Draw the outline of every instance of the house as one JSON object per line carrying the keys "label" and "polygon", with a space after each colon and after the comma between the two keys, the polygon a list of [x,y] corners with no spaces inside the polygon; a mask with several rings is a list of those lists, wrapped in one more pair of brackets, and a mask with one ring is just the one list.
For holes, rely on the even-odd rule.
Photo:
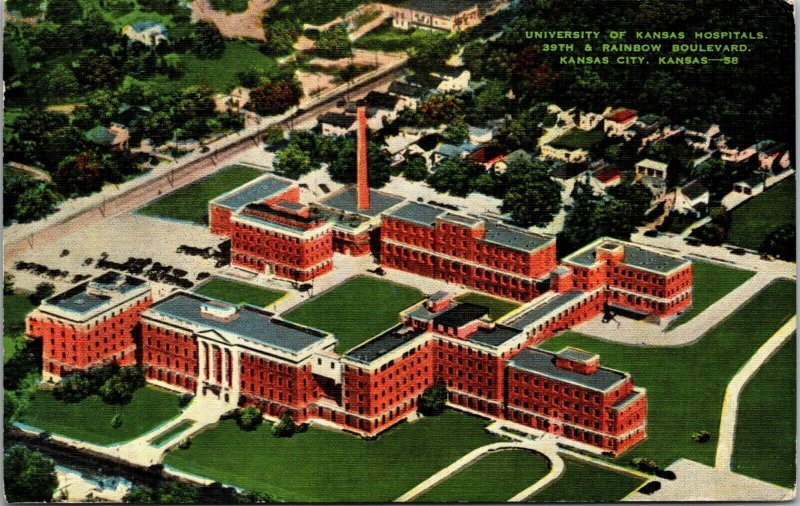
{"label": "house", "polygon": [[451,92],[461,92],[466,90],[469,86],[471,75],[470,71],[463,67],[448,67],[431,72],[431,75],[442,80],[437,87],[437,90],[444,93]]}
{"label": "house", "polygon": [[739,164],[747,161],[757,154],[758,151],[756,145],[750,145],[746,147],[732,143],[726,136],[721,136],[717,141],[716,145],[723,161]]}
{"label": "house", "polygon": [[532,156],[527,151],[519,149],[508,154],[494,165],[494,171],[497,173],[502,174],[506,172],[509,166],[515,163],[524,163],[532,160]]}
{"label": "house", "polygon": [[606,188],[618,185],[622,182],[622,176],[620,171],[610,166],[602,166],[602,167],[595,169],[591,176],[601,184],[603,188]]}
{"label": "house", "polygon": [[772,140],[765,140],[756,144],[755,148],[758,153],[758,160],[760,169],[766,171],[771,171],[777,168],[776,172],[781,172],[789,167],[791,162],[789,150],[787,149],[786,145]]}
{"label": "house", "polygon": [[402,108],[409,108],[415,110],[428,93],[428,89],[421,86],[416,85],[399,81],[393,81],[388,88],[388,93],[399,97],[402,104]]}
{"label": "house", "polygon": [[477,2],[465,2],[461,0],[410,0],[392,9],[391,13],[393,27],[403,30],[408,30],[418,28],[450,32],[463,31],[479,24],[481,20],[480,10]]}
{"label": "house", "polygon": [[464,158],[474,151],[479,146],[468,141],[459,145],[455,145],[446,143],[440,145],[433,157],[434,164],[437,165],[446,159]]}
{"label": "house", "polygon": [[635,132],[635,137],[638,137],[639,150],[646,148],[649,145],[667,137],[667,128],[670,121],[665,117],[652,114],[648,114],[637,119],[630,128]]}
{"label": "house", "polygon": [[666,195],[667,188],[665,179],[655,176],[643,176],[637,179],[637,180],[651,191],[655,199],[660,199]]}
{"label": "house", "polygon": [[492,129],[472,126],[468,126],[468,132],[469,142],[477,145],[489,142],[493,139],[494,132]]}
{"label": "house", "polygon": [[750,196],[758,195],[764,191],[764,178],[763,174],[753,173],[745,179],[734,184],[733,189],[734,192],[741,193]]}
{"label": "house", "polygon": [[127,104],[123,104],[119,109],[117,114],[115,117],[115,122],[119,124],[124,125],[129,128],[131,128],[144,118],[151,115],[153,111],[149,106],[134,106]]}
{"label": "house", "polygon": [[130,43],[134,42],[138,42],[150,47],[157,46],[162,42],[168,41],[168,33],[165,26],[153,21],[144,21],[125,26],[122,31],[122,34],[128,37]]}
{"label": "house", "polygon": [[696,181],[691,181],[685,185],[676,189],[675,198],[672,209],[682,213],[691,212],[702,213],[708,208],[710,200],[710,193],[708,189]]}
{"label": "house", "polygon": [[426,161],[428,169],[432,168],[436,161],[435,155],[437,150],[443,143],[443,138],[441,134],[437,133],[430,133],[421,137],[420,139],[410,146],[406,152],[406,156],[414,154],[417,154],[423,157]]}
{"label": "house", "polygon": [[492,170],[496,164],[504,159],[507,152],[504,148],[495,144],[489,144],[480,147],[468,156],[467,159],[483,166],[487,170]]}
{"label": "house", "polygon": [[587,170],[584,164],[580,164],[570,163],[559,160],[555,160],[550,165],[550,176],[554,179],[563,184],[569,183]]}
{"label": "house", "polygon": [[419,140],[424,135],[420,132],[401,131],[398,135],[387,137],[385,139],[385,149],[392,159],[392,165],[396,165],[405,161],[408,150],[408,148]]}
{"label": "house", "polygon": [[125,126],[117,123],[111,123],[109,128],[98,126],[86,132],[85,137],[87,140],[99,146],[108,147],[120,150],[128,149],[129,131]]}
{"label": "house", "polygon": [[579,128],[573,128],[562,135],[541,146],[541,156],[546,159],[551,160],[560,160],[571,163],[580,163],[587,162],[589,158],[589,151],[602,141],[605,137],[605,133],[598,129],[590,131],[585,131]]}
{"label": "house", "polygon": [[317,118],[323,136],[327,136],[340,137],[356,130],[357,124],[356,116],[352,115],[334,112],[327,112]]}
{"label": "house", "polygon": [[[384,126],[384,119],[389,115],[388,111],[382,110],[373,106],[367,106],[366,109],[367,125],[370,130],[375,131],[381,130]],[[351,115],[355,115],[357,111],[357,106],[356,102],[348,102],[345,107],[345,113]]]}
{"label": "house", "polygon": [[638,117],[638,113],[631,109],[620,108],[610,111],[608,115],[605,116],[603,130],[608,136],[622,136],[627,129],[633,126]]}
{"label": "house", "polygon": [[599,113],[578,111],[578,117],[577,128],[581,130],[588,131],[594,130],[604,119],[606,113],[611,109],[609,108],[603,113]]}
{"label": "house", "polygon": [[666,181],[668,164],[650,159],[643,159],[635,164],[636,180],[646,176],[660,178]]}
{"label": "house", "polygon": [[688,122],[685,127],[685,133],[687,137],[687,142],[695,149],[707,151],[712,151],[712,141],[716,139],[721,133],[720,126],[695,119]]}

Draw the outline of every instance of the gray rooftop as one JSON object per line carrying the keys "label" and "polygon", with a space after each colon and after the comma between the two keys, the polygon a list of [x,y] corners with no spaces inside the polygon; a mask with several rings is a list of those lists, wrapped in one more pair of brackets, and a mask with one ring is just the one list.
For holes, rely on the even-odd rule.
{"label": "gray rooftop", "polygon": [[424,333],[423,330],[406,327],[401,324],[394,327],[374,338],[348,352],[345,356],[349,359],[364,364],[368,364],[416,338]]}
{"label": "gray rooftop", "polygon": [[598,355],[591,353],[585,351],[580,349],[571,347],[568,347],[558,352],[558,356],[570,360],[580,362],[587,362],[599,357]]}
{"label": "gray rooftop", "polygon": [[[666,273],[691,262],[689,260],[669,256],[645,249],[630,243],[623,243],[610,239],[603,239],[600,244],[604,247],[609,244],[622,245],[624,252],[623,263],[631,267],[643,269],[660,273]],[[592,266],[595,262],[595,248],[600,246],[591,245],[583,249],[564,258],[563,261],[584,266]]]}
{"label": "gray rooftop", "polygon": [[570,291],[559,295],[541,305],[536,306],[529,310],[518,314],[512,320],[505,323],[514,328],[522,330],[532,324],[534,324],[547,315],[570,305],[577,299],[585,294],[585,292],[579,291]]}
{"label": "gray rooftop", "polygon": [[469,341],[488,346],[493,348],[497,348],[520,334],[520,331],[516,329],[502,325],[496,325],[492,328],[487,329],[482,328],[469,337]]}
{"label": "gray rooftop", "polygon": [[440,220],[462,226],[473,227],[481,223],[482,220],[473,217],[455,214],[448,212],[439,217]]}
{"label": "gray rooftop", "polygon": [[623,382],[626,377],[625,373],[601,367],[591,374],[584,374],[556,367],[555,362],[555,354],[538,349],[525,349],[508,362],[509,367],[517,370],[529,372],[559,381],[563,381],[598,392],[604,392]]}
{"label": "gray rooftop", "polygon": [[410,10],[423,12],[434,15],[445,16],[454,16],[475,6],[478,2],[466,2],[462,0],[409,0],[400,6]]}
{"label": "gray rooftop", "polygon": [[293,183],[288,180],[268,174],[249,183],[222,195],[210,201],[219,206],[233,210],[237,210],[247,204],[267,199],[290,188]]}
{"label": "gray rooftop", "polygon": [[370,206],[368,210],[361,210],[357,209],[356,198],[356,187],[352,185],[319,201],[320,206],[338,211],[374,217],[382,213],[403,202],[404,198],[370,189]]}
{"label": "gray rooftop", "polygon": [[[113,271],[109,271],[93,279],[80,284],[66,291],[46,299],[43,304],[81,315],[90,313],[106,305],[110,306],[116,303],[115,295],[123,296],[141,288],[145,285],[145,281],[140,279]],[[94,287],[111,295],[100,294],[91,289]]]}
{"label": "gray rooftop", "polygon": [[441,215],[447,211],[445,209],[425,204],[409,201],[402,206],[395,209],[387,214],[388,217],[421,225],[431,228],[435,226],[436,219]]}
{"label": "gray rooftop", "polygon": [[486,220],[485,227],[486,232],[484,241],[494,243],[509,248],[529,252],[539,248],[552,241],[552,237],[536,234],[521,228],[515,227],[491,220]]}
{"label": "gray rooftop", "polygon": [[269,346],[293,354],[297,354],[308,347],[324,340],[328,335],[320,331],[275,318],[272,314],[255,307],[246,305],[240,306],[235,316],[227,321],[204,316],[201,312],[201,307],[210,302],[219,307],[236,307],[227,303],[195,294],[178,293],[152,306],[146,313],[168,317],[202,328],[230,333],[245,340]]}

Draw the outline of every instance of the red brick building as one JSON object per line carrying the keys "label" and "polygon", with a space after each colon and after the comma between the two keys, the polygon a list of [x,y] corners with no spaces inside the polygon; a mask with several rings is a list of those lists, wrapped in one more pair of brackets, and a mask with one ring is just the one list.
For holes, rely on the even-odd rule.
{"label": "red brick building", "polygon": [[246,206],[255,203],[268,205],[278,201],[299,202],[299,186],[292,180],[270,174],[266,174],[249,182],[214,199],[209,202],[209,225],[211,233],[230,238],[232,231],[232,216]]}
{"label": "red brick building", "polygon": [[131,365],[136,363],[136,345],[135,340],[141,314],[151,303],[151,288],[144,280],[113,272],[108,272],[43,301],[26,319],[26,335],[42,339],[43,353],[43,379],[56,380],[73,370],[84,370],[104,363],[115,362],[121,365]]}
{"label": "red brick building", "polygon": [[556,266],[555,238],[534,233],[486,218],[478,218],[460,214],[435,206],[413,202],[406,203],[386,213],[381,230],[381,265],[465,286],[496,295],[528,302],[548,289],[549,274]]}

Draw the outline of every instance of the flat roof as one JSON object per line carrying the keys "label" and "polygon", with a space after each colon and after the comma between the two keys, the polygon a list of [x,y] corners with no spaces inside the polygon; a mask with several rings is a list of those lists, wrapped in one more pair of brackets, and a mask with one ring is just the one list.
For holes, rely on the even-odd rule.
{"label": "flat roof", "polygon": [[482,223],[483,220],[473,217],[455,214],[451,212],[447,212],[439,217],[440,220],[471,228]]}
{"label": "flat roof", "polygon": [[496,324],[491,328],[481,328],[471,336],[468,338],[469,342],[473,342],[495,348],[501,346],[510,340],[520,335],[520,331],[508,326]]}
{"label": "flat roof", "polygon": [[444,16],[453,16],[472,8],[476,6],[478,2],[466,2],[462,0],[410,0],[400,5],[400,7],[416,11],[428,13],[433,15]]}
{"label": "flat roof", "polygon": [[[49,306],[80,315],[85,315],[100,309],[104,306],[110,306],[118,302],[119,298],[140,289],[147,283],[143,280],[114,271],[109,271],[103,274],[51,297],[42,302],[46,313],[48,305]],[[91,287],[95,287],[100,291],[109,292],[110,295],[101,294],[96,292],[92,293]]]}
{"label": "flat roof", "polygon": [[557,381],[561,381],[576,385],[593,391],[604,392],[621,383],[628,377],[625,373],[600,366],[593,374],[585,374],[556,367],[555,362],[556,354],[538,349],[525,349],[508,362],[508,366],[515,369],[540,375]]}
{"label": "flat roof", "polygon": [[595,249],[601,247],[606,248],[610,245],[623,246],[623,263],[634,268],[639,268],[660,273],[667,273],[692,262],[686,259],[674,257],[643,248],[634,244],[608,238],[601,239],[566,257],[561,261],[589,267],[595,264],[596,253]]}
{"label": "flat roof", "polygon": [[363,364],[368,364],[407,343],[419,336],[425,333],[425,331],[404,326],[399,324],[370,340],[348,352],[344,357]]}
{"label": "flat roof", "polygon": [[572,291],[560,294],[542,304],[535,306],[528,310],[515,315],[513,319],[504,323],[516,329],[523,330],[530,325],[534,324],[549,314],[556,312],[563,307],[571,305],[575,300],[586,294],[586,292],[580,291]]}
{"label": "flat roof", "polygon": [[644,159],[634,164],[638,167],[650,168],[660,170],[666,170],[669,164],[650,159]]}
{"label": "flat roof", "polygon": [[567,347],[559,351],[557,355],[563,358],[574,361],[581,362],[588,362],[593,360],[598,357],[599,360],[599,355],[593,354],[577,348],[571,347]]}
{"label": "flat roof", "polygon": [[387,214],[388,217],[421,225],[431,228],[435,227],[436,219],[448,210],[430,205],[412,201],[408,201],[403,205],[393,210]]}
{"label": "flat roof", "polygon": [[326,197],[319,201],[319,205],[323,207],[340,211],[372,217],[377,216],[384,212],[401,203],[404,199],[400,197],[372,189],[370,189],[370,207],[366,210],[360,210],[357,208],[356,195],[356,188],[353,184],[341,190]]}
{"label": "flat roof", "polygon": [[232,210],[236,210],[249,203],[261,201],[288,190],[294,183],[293,181],[270,174],[266,174],[212,200],[211,203]]}
{"label": "flat roof", "polygon": [[449,307],[438,313],[433,318],[433,326],[442,325],[446,328],[456,328],[461,327],[469,323],[482,318],[489,314],[489,308],[479,305],[464,302],[451,304]]}
{"label": "flat roof", "polygon": [[[321,331],[285,321],[275,317],[270,313],[256,307],[247,305],[237,306],[211,298],[183,292],[179,292],[155,304],[144,313],[152,317],[161,315],[201,329],[226,332],[248,341],[269,346],[292,354],[296,354],[309,347],[325,340],[329,335]],[[201,307],[209,303],[222,308],[237,308],[236,315],[230,319],[224,320],[208,317],[202,314]]]}
{"label": "flat roof", "polygon": [[534,233],[522,228],[516,227],[495,221],[486,219],[485,222],[485,234],[484,241],[494,243],[509,248],[529,252],[537,249],[547,244],[553,240],[553,237]]}

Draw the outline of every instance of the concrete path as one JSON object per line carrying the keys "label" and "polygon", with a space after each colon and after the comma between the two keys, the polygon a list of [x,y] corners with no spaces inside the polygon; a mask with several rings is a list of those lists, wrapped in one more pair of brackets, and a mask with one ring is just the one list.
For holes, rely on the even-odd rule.
{"label": "concrete path", "polygon": [[769,273],[758,272],[751,278],[688,321],[670,330],[666,330],[666,324],[660,325],[624,318],[620,318],[604,324],[599,316],[574,328],[577,331],[607,341],[631,345],[669,347],[684,346],[701,339],[705,334],[725,320],[776,278]]}
{"label": "concrete path", "polygon": [[550,470],[545,476],[529,487],[512,497],[508,502],[520,502],[557,479],[564,471],[564,462],[558,454],[554,438],[534,441],[502,442],[490,444],[476,449],[463,456],[450,465],[439,471],[395,500],[395,502],[406,502],[411,501],[425,492],[487,455],[498,451],[521,450],[533,451],[544,455],[550,462]]}
{"label": "concrete path", "polygon": [[[716,469],[730,470],[733,451],[737,416],[741,391],[748,382],[777,350],[785,343],[796,330],[797,326],[797,319],[796,314],[764,343],[732,379],[726,390],[722,411],[715,463]],[[770,458],[766,454],[764,458]]]}

